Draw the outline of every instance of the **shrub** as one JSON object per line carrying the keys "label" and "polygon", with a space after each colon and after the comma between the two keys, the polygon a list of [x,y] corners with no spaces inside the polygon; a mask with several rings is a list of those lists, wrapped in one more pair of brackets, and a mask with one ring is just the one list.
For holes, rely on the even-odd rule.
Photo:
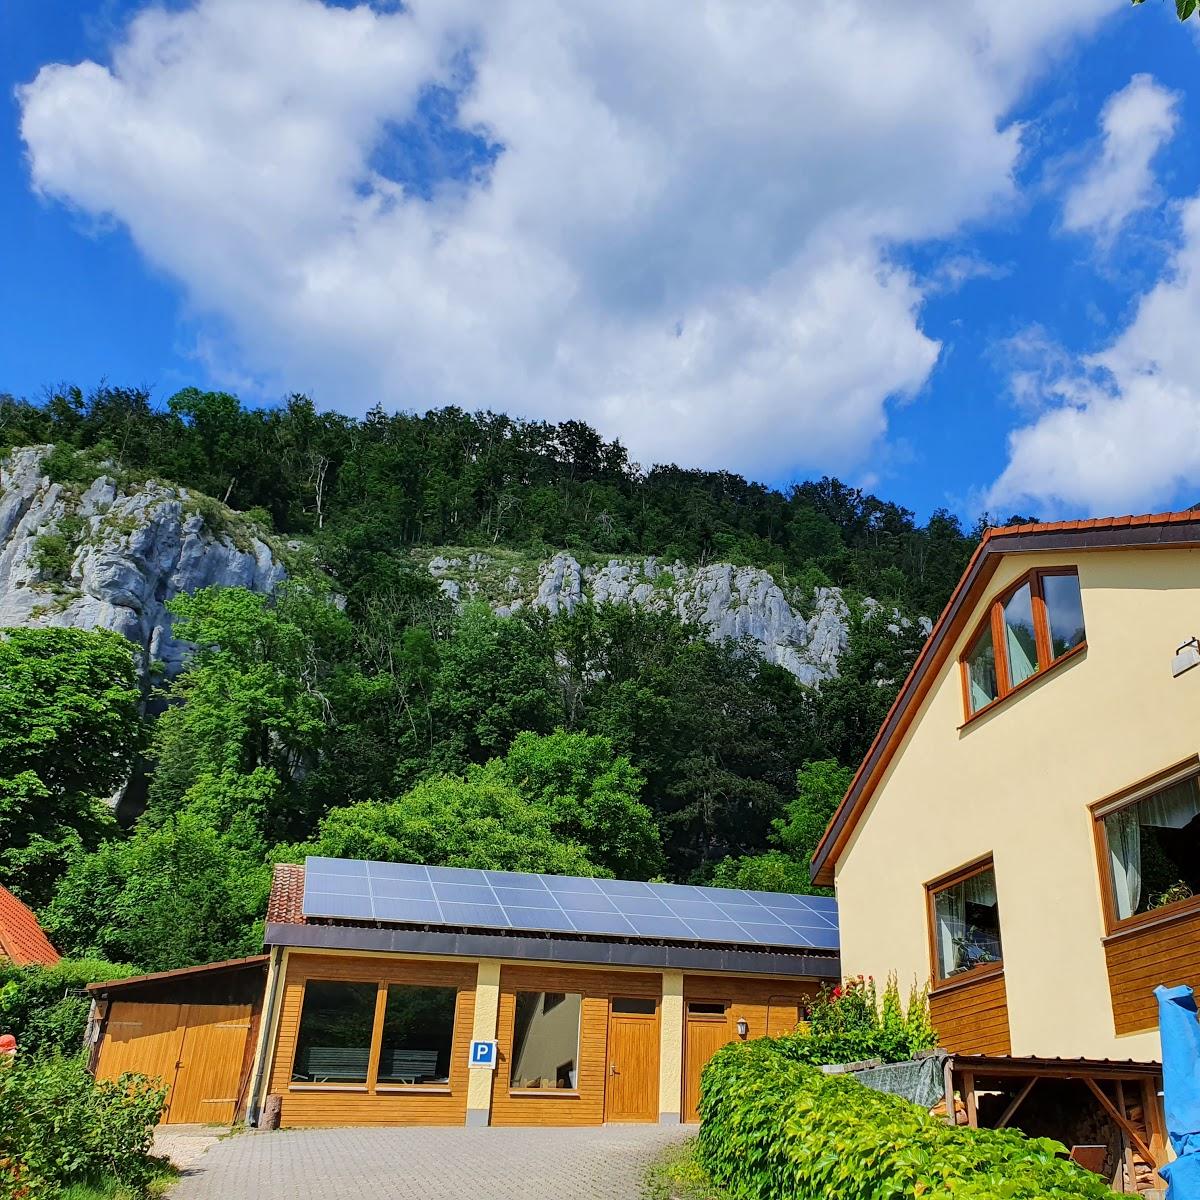
{"label": "shrub", "polygon": [[797,1032],[780,1039],[780,1052],[797,1061],[814,1065],[856,1062],[878,1058],[885,1062],[905,1061],[937,1045],[937,1037],[930,1023],[926,993],[914,987],[910,994],[907,1009],[902,1005],[895,976],[890,977],[880,999],[873,979],[859,976],[835,987],[824,989],[810,1005],[808,1019]]}
{"label": "shrub", "polygon": [[872,1200],[884,1197],[920,1196],[926,1200],[994,1200],[998,1196],[1010,1200],[1115,1200],[1103,1180],[1064,1159],[1065,1147],[1049,1139],[1032,1139],[1014,1130],[978,1130],[950,1126],[902,1098],[869,1090],[851,1076],[829,1076],[796,1060],[776,1038],[726,1046],[709,1061],[701,1082],[699,1160],[714,1182],[736,1200]]}
{"label": "shrub", "polygon": [[71,1054],[81,1049],[90,1001],[82,990],[86,984],[136,974],[131,966],[92,959],[74,960],[65,959],[50,967],[0,965],[0,1032],[15,1035],[23,1056],[51,1052]]}
{"label": "shrub", "polygon": [[115,1081],[94,1081],[79,1058],[52,1056],[17,1060],[12,1066],[0,1069],[0,1173],[0,1194],[20,1196],[29,1200],[50,1200],[72,1185],[101,1185],[114,1180],[136,1191],[144,1191],[159,1172],[159,1163],[149,1155],[153,1131],[162,1113],[166,1092],[140,1076],[124,1075]]}

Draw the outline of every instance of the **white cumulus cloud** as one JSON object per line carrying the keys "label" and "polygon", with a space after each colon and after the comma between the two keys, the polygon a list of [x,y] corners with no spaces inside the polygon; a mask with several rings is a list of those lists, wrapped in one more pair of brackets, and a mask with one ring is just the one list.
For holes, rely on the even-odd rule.
{"label": "white cumulus cloud", "polygon": [[1176,497],[1186,505],[1200,501],[1200,278],[1200,199],[1197,195],[1181,209],[1181,239],[1165,276],[1141,298],[1132,321],[1109,347],[1097,354],[1071,361],[1058,352],[1045,356],[1049,374],[1021,373],[1027,400],[1035,384],[1043,407],[1034,420],[1009,435],[1009,462],[986,499],[993,510],[1032,504],[1058,511],[1116,514],[1156,507]]}
{"label": "white cumulus cloud", "polygon": [[[316,0],[199,0],[189,8],[148,8],[132,21],[106,63],[46,66],[18,95],[34,187],[90,216],[123,224],[151,264],[183,283],[193,311],[228,333],[220,345],[229,371],[253,371],[267,387],[312,389],[321,401],[358,411],[372,404],[491,406],[534,417],[580,416],[625,439],[638,459],[733,467],[755,473],[852,467],[886,434],[888,404],[918,392],[940,349],[920,328],[921,285],[894,261],[896,245],[950,234],[1008,201],[1022,133],[1006,116],[1031,81],[1070,40],[1114,10],[1119,0],[961,0],[882,5],[860,0],[704,0],[686,7],[629,0],[584,4],[495,0],[414,0],[403,9],[327,7]],[[494,160],[424,188],[387,166],[429,122],[422,100],[436,86],[458,95],[458,127],[495,149]]]}
{"label": "white cumulus cloud", "polygon": [[1178,95],[1162,87],[1149,74],[1135,74],[1128,85],[1108,98],[1101,115],[1102,142],[1098,155],[1064,197],[1063,227],[1069,231],[1087,233],[1108,244],[1132,214],[1155,203],[1158,195],[1152,162],[1160,149],[1173,137],[1178,121]]}

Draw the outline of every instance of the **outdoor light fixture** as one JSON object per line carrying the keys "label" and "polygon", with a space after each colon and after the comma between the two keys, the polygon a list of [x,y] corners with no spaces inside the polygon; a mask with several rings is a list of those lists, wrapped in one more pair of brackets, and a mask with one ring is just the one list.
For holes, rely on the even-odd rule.
{"label": "outdoor light fixture", "polygon": [[1177,677],[1194,667],[1200,664],[1200,639],[1194,636],[1178,647],[1174,656],[1172,671],[1173,677]]}
{"label": "outdoor light fixture", "polygon": [[739,1017],[736,1024],[737,1033],[739,1037],[744,1038],[748,1036],[749,1031],[749,1027],[748,1023],[744,1017]]}

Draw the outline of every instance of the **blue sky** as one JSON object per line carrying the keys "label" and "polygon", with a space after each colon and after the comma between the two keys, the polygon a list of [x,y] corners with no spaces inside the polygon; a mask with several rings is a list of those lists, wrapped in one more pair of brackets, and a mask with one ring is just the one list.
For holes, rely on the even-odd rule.
{"label": "blue sky", "polygon": [[228,388],[259,404],[298,389],[343,412],[454,403],[549,419],[580,417],[627,442],[638,460],[727,467],[773,482],[832,472],[915,508],[1069,515],[1184,505],[1200,499],[1200,161],[1197,145],[1199,37],[1154,0],[1135,11],[1119,0],[874,4],[705,1],[683,25],[675,5],[543,6],[462,0],[357,7],[306,0],[211,0],[163,5],[11,0],[0,9],[4,105],[0,116],[0,294],[4,315],[0,389],[34,397],[58,381],[144,384],[161,400],[186,384]]}

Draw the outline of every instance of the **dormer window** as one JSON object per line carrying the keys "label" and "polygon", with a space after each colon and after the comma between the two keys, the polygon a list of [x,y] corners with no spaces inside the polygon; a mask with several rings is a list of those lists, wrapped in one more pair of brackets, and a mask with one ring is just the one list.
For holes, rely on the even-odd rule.
{"label": "dormer window", "polygon": [[1085,645],[1085,631],[1078,575],[1073,568],[1052,568],[1029,573],[992,601],[962,660],[967,715],[971,717],[1004,698],[1014,690]]}

